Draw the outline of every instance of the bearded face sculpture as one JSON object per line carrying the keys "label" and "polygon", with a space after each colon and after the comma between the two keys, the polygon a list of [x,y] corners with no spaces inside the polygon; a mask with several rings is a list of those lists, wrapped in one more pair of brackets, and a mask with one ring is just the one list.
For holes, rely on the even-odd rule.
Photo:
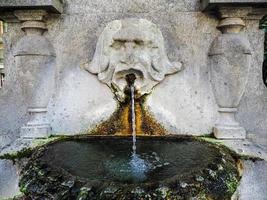
{"label": "bearded face sculpture", "polygon": [[123,101],[125,97],[124,91],[127,86],[126,76],[130,74],[134,74],[136,79],[135,78],[134,86],[139,96],[146,94],[151,92],[152,88],[164,79],[166,75],[176,73],[182,69],[181,63],[177,62],[170,62],[165,51],[163,37],[161,31],[156,26],[156,25],[149,21],[144,19],[124,19],[122,20],[116,20],[109,23],[100,36],[98,41],[93,59],[91,63],[85,68],[90,72],[98,75],[98,79],[113,89],[118,100]]}

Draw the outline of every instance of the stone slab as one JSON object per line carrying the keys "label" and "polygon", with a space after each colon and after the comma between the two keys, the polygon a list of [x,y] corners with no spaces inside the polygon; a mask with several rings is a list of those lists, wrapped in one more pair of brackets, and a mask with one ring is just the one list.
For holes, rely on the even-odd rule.
{"label": "stone slab", "polygon": [[206,11],[211,10],[212,10],[218,6],[245,6],[262,7],[267,7],[267,0],[202,0],[201,2],[201,6],[202,10]]}
{"label": "stone slab", "polygon": [[267,155],[266,148],[251,141],[246,139],[244,140],[237,140],[234,139],[230,140],[216,140],[220,143],[221,143],[237,153],[243,156],[246,156],[257,157],[266,161],[267,161]]}
{"label": "stone slab", "polygon": [[48,12],[57,13],[62,13],[63,11],[63,4],[61,0],[11,0],[1,0],[0,3],[0,11],[11,11],[21,9],[44,9],[48,11]]}
{"label": "stone slab", "polygon": [[238,187],[234,197],[231,198],[234,200],[266,200],[267,194],[266,188],[267,182],[267,162],[265,161],[259,161],[255,162],[249,161],[245,161],[244,164],[244,171],[239,187]]}
{"label": "stone slab", "polygon": [[1,149],[2,148],[9,144],[15,139],[13,135],[11,134],[0,134],[0,142],[1,140],[0,145],[0,151]]}
{"label": "stone slab", "polygon": [[6,147],[0,148],[0,156],[2,156],[6,154],[15,154],[20,151],[21,151],[26,148],[31,148],[35,147],[34,145],[35,141],[42,140],[40,139],[30,139],[24,138],[20,138],[14,141],[10,144],[5,146]]}
{"label": "stone slab", "polygon": [[213,129],[214,135],[216,138],[221,139],[245,139],[246,137],[246,132],[244,128],[240,127],[227,127],[219,126],[215,126]]}
{"label": "stone slab", "polygon": [[12,161],[8,160],[0,160],[0,199],[12,198],[14,196],[19,194],[19,188],[18,183],[19,179],[18,172],[18,168],[14,165]]}
{"label": "stone slab", "polygon": [[45,138],[49,137],[51,131],[51,127],[47,125],[40,125],[38,126],[25,126],[21,128],[20,132],[20,136],[23,138]]}

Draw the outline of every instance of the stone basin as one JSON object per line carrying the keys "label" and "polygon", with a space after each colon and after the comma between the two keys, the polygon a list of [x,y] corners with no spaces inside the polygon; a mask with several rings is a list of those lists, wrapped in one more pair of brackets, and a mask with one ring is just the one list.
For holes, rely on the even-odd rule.
{"label": "stone basin", "polygon": [[35,151],[27,165],[23,168],[20,184],[22,190],[26,196],[35,199],[42,197],[42,199],[152,199],[184,199],[193,198],[230,199],[234,192],[238,184],[240,178],[237,169],[236,158],[232,152],[223,147],[196,139],[192,138],[170,137],[137,137],[137,150],[136,155],[132,153],[132,137],[90,136],[76,138],[70,138],[53,142]]}

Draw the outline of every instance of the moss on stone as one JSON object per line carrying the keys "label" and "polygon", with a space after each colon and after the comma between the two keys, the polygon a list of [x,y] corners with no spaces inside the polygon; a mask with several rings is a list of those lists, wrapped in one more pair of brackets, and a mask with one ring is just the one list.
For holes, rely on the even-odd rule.
{"label": "moss on stone", "polygon": [[53,136],[51,135],[50,137],[43,139],[34,139],[32,143],[32,147],[34,148],[40,146],[42,146],[54,141],[63,139],[66,137],[64,136]]}
{"label": "moss on stone", "polygon": [[199,138],[201,140],[216,144],[223,144],[222,141],[217,140],[216,138],[212,138],[211,135],[206,135],[197,137],[195,138]]}
{"label": "moss on stone", "polygon": [[227,151],[234,157],[238,160],[238,159],[245,160],[250,160],[254,162],[257,161],[263,160],[264,159],[254,156],[248,155],[242,154],[242,155],[237,153],[232,149],[228,146],[223,143],[223,141],[219,140],[218,140],[215,138],[210,137],[206,137],[200,136],[201,137],[197,137],[195,138],[201,141],[205,141],[209,143],[218,145],[218,147],[220,147]]}
{"label": "moss on stone", "polygon": [[235,177],[231,177],[233,178],[226,180],[226,182],[227,188],[230,193],[234,193],[236,190],[239,184],[239,179],[238,181]]}
{"label": "moss on stone", "polygon": [[29,156],[32,154],[33,150],[32,148],[23,148],[22,150],[14,153],[8,153],[0,156],[0,159],[12,160],[14,162],[18,159],[30,157]]}
{"label": "moss on stone", "polygon": [[[103,122],[96,126],[93,130],[89,130],[85,132],[85,134],[96,135],[118,135],[127,136],[131,135],[132,128],[131,111],[130,99],[126,98],[125,102],[120,103],[117,109],[109,119]],[[136,100],[135,106],[136,122],[136,131],[137,135],[153,135],[151,136],[158,135],[156,136],[163,135],[169,135],[168,131],[154,119],[152,115],[148,112],[144,106],[145,97]]]}
{"label": "moss on stone", "polygon": [[19,160],[23,158],[27,158],[31,156],[31,155],[35,150],[39,148],[55,141],[58,141],[63,140],[67,137],[63,136],[54,136],[44,139],[34,139],[31,143],[29,147],[25,147],[22,149],[16,152],[8,153],[5,154],[0,156],[0,159],[13,160],[11,161],[16,162],[16,160]]}

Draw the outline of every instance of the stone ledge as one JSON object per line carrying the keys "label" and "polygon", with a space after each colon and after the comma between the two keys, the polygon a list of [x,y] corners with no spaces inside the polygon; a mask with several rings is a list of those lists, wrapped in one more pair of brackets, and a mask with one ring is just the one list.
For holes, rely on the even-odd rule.
{"label": "stone ledge", "polygon": [[228,139],[226,140],[222,139],[218,139],[206,137],[201,137],[201,139],[211,143],[215,143],[226,146],[228,148],[235,152],[237,154],[244,158],[250,158],[261,159],[267,161],[267,153],[266,148],[262,146],[255,143],[248,139],[239,140],[233,139]]}
{"label": "stone ledge", "polygon": [[17,10],[22,9],[43,9],[51,13],[57,13],[59,14],[63,12],[63,5],[62,0],[1,0],[0,3],[0,12],[5,12]]}
{"label": "stone ledge", "polygon": [[217,142],[221,142],[221,143],[237,153],[238,154],[242,156],[245,156],[259,158],[264,160],[267,161],[267,153],[263,147],[254,143],[249,140],[245,139],[247,140],[217,140]]}
{"label": "stone ledge", "polygon": [[267,0],[201,0],[201,7],[202,11],[211,11],[217,9],[218,7],[229,6],[243,7],[244,6],[258,7],[263,8],[263,7],[267,8]]}

